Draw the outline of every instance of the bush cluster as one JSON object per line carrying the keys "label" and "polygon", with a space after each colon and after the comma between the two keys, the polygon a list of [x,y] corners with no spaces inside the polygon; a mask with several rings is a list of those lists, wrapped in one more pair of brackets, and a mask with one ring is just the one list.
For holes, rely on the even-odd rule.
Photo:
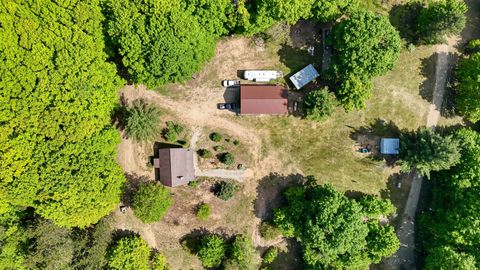
{"label": "bush cluster", "polygon": [[238,188],[236,185],[230,182],[221,181],[221,182],[216,183],[215,190],[215,195],[219,198],[225,201],[226,201],[233,197],[235,194]]}
{"label": "bush cluster", "polygon": [[204,203],[200,205],[197,210],[197,214],[198,219],[203,220],[201,221],[208,219],[211,213],[211,209],[209,205]]}
{"label": "bush cluster", "polygon": [[229,153],[231,152],[227,152],[220,155],[220,161],[226,165],[228,166],[233,164],[235,160],[233,154]]}
{"label": "bush cluster", "polygon": [[207,149],[199,149],[197,152],[200,157],[207,159],[212,157],[213,156],[211,152]]}
{"label": "bush cluster", "polygon": [[269,247],[265,252],[263,258],[263,262],[267,264],[269,264],[273,262],[277,257],[278,255],[278,251],[279,251],[277,247]]}
{"label": "bush cluster", "polygon": [[262,222],[262,223],[260,226],[260,232],[261,236],[267,240],[272,240],[277,238],[281,235],[281,231],[276,227],[271,224],[266,222]]}
{"label": "bush cluster", "polygon": [[221,134],[216,132],[212,133],[211,132],[210,136],[209,136],[212,141],[216,142],[220,142],[222,139],[223,138]]}

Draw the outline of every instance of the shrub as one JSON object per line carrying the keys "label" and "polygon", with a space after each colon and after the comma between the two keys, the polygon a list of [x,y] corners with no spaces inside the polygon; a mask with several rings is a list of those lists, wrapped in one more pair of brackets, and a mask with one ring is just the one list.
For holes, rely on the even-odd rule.
{"label": "shrub", "polygon": [[237,186],[235,184],[228,182],[222,181],[216,184],[215,192],[215,195],[219,198],[225,201],[226,201],[233,197],[237,190]]}
{"label": "shrub", "polygon": [[220,152],[224,150],[224,147],[220,145],[218,145],[214,147],[214,149],[216,152]]}
{"label": "shrub", "polygon": [[363,210],[368,218],[378,218],[383,215],[383,216],[387,217],[395,213],[396,209],[390,200],[386,199],[382,199],[376,196],[368,194],[359,199],[358,203],[362,206]]}
{"label": "shrub", "polygon": [[211,209],[209,205],[204,203],[200,205],[197,210],[197,217],[201,220],[207,220],[211,213]]}
{"label": "shrub", "polygon": [[281,234],[280,230],[276,227],[266,222],[263,222],[260,226],[260,232],[261,236],[267,240],[272,240],[278,238]]}
{"label": "shrub", "polygon": [[169,142],[175,142],[177,139],[177,135],[173,129],[166,129],[163,135],[164,139],[168,141]]}
{"label": "shrub", "polygon": [[233,141],[233,144],[237,146],[240,145],[240,141],[236,139]]}
{"label": "shrub", "polygon": [[192,188],[197,188],[198,186],[198,181],[194,180],[193,181],[189,181],[187,185]]}
{"label": "shrub", "polygon": [[215,142],[218,142],[222,140],[222,135],[216,132],[210,134],[210,139]]}
{"label": "shrub", "polygon": [[206,268],[211,268],[220,266],[221,262],[225,255],[226,245],[224,239],[217,235],[206,235],[200,240],[199,250],[197,254],[202,264]]}
{"label": "shrub", "polygon": [[109,252],[108,257],[108,269],[127,270],[148,270],[150,269],[149,265],[150,249],[147,244],[143,239],[138,236],[130,236],[122,238],[113,246]]}
{"label": "shrub", "polygon": [[243,235],[237,235],[234,240],[230,247],[228,254],[228,259],[224,262],[225,270],[236,269],[249,270],[254,268],[254,255],[255,251],[252,243],[250,239]]}
{"label": "shrub", "polygon": [[168,121],[167,123],[167,127],[169,130],[173,130],[175,133],[179,135],[182,131],[183,133],[184,127],[177,123],[172,121]]}
{"label": "shrub", "polygon": [[276,247],[269,247],[264,254],[263,258],[263,262],[267,264],[269,264],[271,263],[277,258],[278,254],[278,248]]}
{"label": "shrub", "polygon": [[316,120],[318,121],[330,116],[334,113],[336,104],[335,96],[326,89],[320,89],[309,92],[305,97],[304,103],[304,107],[306,110],[306,118],[312,120]]}
{"label": "shrub", "polygon": [[143,100],[135,100],[132,102],[132,106],[126,109],[126,118],[125,131],[129,137],[137,141],[146,141],[155,137],[155,136],[159,131],[159,125],[161,113],[159,109],[155,106],[149,105]]}
{"label": "shrub", "polygon": [[199,149],[197,152],[200,157],[207,159],[212,157],[212,153],[209,150],[205,149]]}
{"label": "shrub", "polygon": [[154,183],[142,183],[139,188],[135,194],[133,200],[133,208],[135,216],[136,216],[145,223],[150,223],[158,221],[164,216],[172,204],[173,200],[171,195],[167,188],[162,185]]}
{"label": "shrub", "polygon": [[162,254],[160,253],[156,253],[154,256],[152,263],[152,270],[169,270],[170,268],[166,261],[166,257]]}
{"label": "shrub", "polygon": [[233,154],[232,154],[228,152],[225,153],[220,156],[220,161],[226,165],[229,166],[227,165],[232,165],[234,162],[234,158]]}

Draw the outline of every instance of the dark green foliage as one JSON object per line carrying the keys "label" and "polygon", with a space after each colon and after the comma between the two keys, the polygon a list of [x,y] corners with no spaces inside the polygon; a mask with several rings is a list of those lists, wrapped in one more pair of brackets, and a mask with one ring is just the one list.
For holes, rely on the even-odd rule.
{"label": "dark green foliage", "polygon": [[187,185],[192,188],[197,188],[199,184],[198,181],[194,180],[189,182],[188,183]]}
{"label": "dark green foliage", "polygon": [[267,240],[272,240],[277,238],[282,235],[281,234],[280,230],[276,227],[271,224],[266,222],[262,222],[262,223],[260,226],[260,232],[261,236]]}
{"label": "dark green foliage", "polygon": [[480,220],[480,200],[478,195],[480,191],[480,147],[480,133],[467,129],[460,129],[454,136],[460,141],[461,149],[461,158],[458,164],[448,170],[432,173],[432,195],[428,206],[431,210],[421,215],[419,219],[420,235],[427,254],[425,262],[425,269],[478,269],[473,265],[480,260],[478,249],[480,242],[478,227]]}
{"label": "dark green foliage", "polygon": [[320,89],[309,92],[305,97],[304,102],[304,107],[306,111],[306,118],[312,120],[316,120],[318,121],[332,115],[335,111],[336,102],[335,97],[332,93],[328,92],[328,89]]}
{"label": "dark green foliage", "polygon": [[219,198],[225,201],[226,201],[233,197],[236,192],[238,188],[236,185],[230,182],[220,181],[222,182],[218,182],[215,187],[215,195]]}
{"label": "dark green foliage", "polygon": [[368,218],[378,218],[381,216],[388,217],[395,213],[396,209],[390,200],[381,199],[380,197],[372,195],[365,195],[357,201],[362,207],[364,212]]}
{"label": "dark green foliage", "polygon": [[203,220],[201,221],[208,219],[211,213],[211,209],[209,205],[204,203],[198,207],[197,212],[196,214],[198,219]]}
{"label": "dark green foliage", "polygon": [[253,270],[255,266],[254,263],[254,256],[255,250],[253,245],[250,239],[243,235],[237,235],[229,248],[228,253],[228,258],[225,262],[225,270]]}
{"label": "dark green foliage", "polygon": [[122,57],[122,62],[128,69],[135,83],[144,83],[149,87],[154,87],[168,83],[184,81],[194,73],[200,70],[206,60],[212,57],[215,49],[214,34],[203,27],[212,20],[208,18],[197,18],[191,13],[203,13],[201,8],[195,9],[191,6],[187,8],[184,3],[165,0],[158,1],[150,0],[130,0],[126,1],[108,1],[108,12],[110,16],[108,26],[108,33]]}
{"label": "dark green foliage", "polygon": [[0,89],[0,167],[0,190],[10,203],[17,205],[34,207],[37,213],[59,225],[84,227],[96,222],[115,207],[119,200],[124,178],[121,170],[115,161],[116,149],[119,139],[117,132],[110,128],[110,116],[117,103],[116,88],[122,82],[117,78],[115,66],[105,62],[104,41],[102,30],[103,15],[98,0],[59,3],[50,1],[36,0],[32,1],[11,1],[0,9],[1,24],[0,29],[0,54],[2,59]]}
{"label": "dark green foliage", "polygon": [[212,157],[213,156],[211,152],[207,149],[200,149],[196,152],[198,153],[200,157],[207,159]]}
{"label": "dark green foliage", "polygon": [[228,166],[233,164],[235,160],[234,155],[229,152],[227,152],[220,155],[220,161],[226,165]]}
{"label": "dark green foliage", "polygon": [[110,250],[108,254],[108,269],[123,270],[150,270],[149,261],[150,263],[150,249],[147,244],[143,239],[138,236],[128,236],[120,239]]}
{"label": "dark green foliage", "polygon": [[465,13],[467,12],[468,8],[463,0],[442,0],[438,1],[430,1],[427,7],[422,9],[418,18],[419,34],[423,42],[429,44],[433,44],[443,42],[445,35],[456,35],[460,33],[465,26],[466,22],[466,18]]}
{"label": "dark green foliage", "polygon": [[184,128],[183,126],[177,123],[172,121],[168,121],[167,123],[167,127],[169,130],[173,130],[177,135],[179,135],[183,132]]}
{"label": "dark green foliage", "polygon": [[393,68],[399,56],[401,45],[399,33],[395,29],[390,23],[388,18],[368,11],[354,12],[349,18],[343,21],[335,27],[333,31],[334,39],[333,46],[336,51],[333,60],[333,71],[341,78],[345,78],[345,75],[351,74],[363,79],[370,79],[376,76],[382,75]]}
{"label": "dark green foliage", "polygon": [[169,142],[176,142],[177,140],[177,133],[172,129],[166,129],[163,134],[164,139]]}
{"label": "dark green foliage", "polygon": [[155,138],[155,136],[160,132],[159,126],[161,114],[160,110],[156,106],[147,104],[144,100],[134,100],[131,107],[126,108],[126,121],[125,130],[128,136],[133,139],[140,142],[147,141]]}
{"label": "dark green foliage", "polygon": [[199,250],[197,254],[204,267],[207,268],[217,267],[221,264],[226,252],[226,244],[223,238],[217,235],[205,235],[200,241]]}
{"label": "dark green foliage", "polygon": [[460,158],[459,142],[450,135],[444,136],[434,132],[428,128],[421,128],[416,131],[402,134],[401,138],[399,154],[401,161],[402,170],[407,171],[415,169],[422,175],[429,176],[431,171],[445,170],[456,164]]}
{"label": "dark green foliage", "polygon": [[269,247],[265,252],[263,256],[263,262],[267,264],[274,262],[278,255],[278,251],[279,251],[277,247]]}
{"label": "dark green foliage", "polygon": [[[311,182],[304,186],[290,188],[284,193],[288,204],[284,207],[274,211],[274,222],[282,231],[285,237],[296,237],[301,244],[304,262],[312,269],[329,269],[333,268],[342,269],[365,268],[372,262],[378,262],[378,256],[391,256],[400,245],[392,228],[388,225],[380,230],[379,220],[372,220],[368,223],[376,222],[379,227],[372,228],[363,220],[364,214],[360,205],[352,199],[348,199],[344,194],[336,191],[330,185],[318,186]],[[379,240],[377,235],[386,236]]]}
{"label": "dark green foliage", "polygon": [[158,221],[164,216],[172,204],[174,200],[170,194],[169,190],[162,185],[155,183],[142,183],[139,187],[134,196],[133,201],[133,208],[135,216],[136,216],[145,223],[150,223]]}
{"label": "dark green foliage", "polygon": [[344,81],[342,81],[337,91],[337,96],[340,103],[346,111],[351,111],[355,109],[361,109],[365,107],[365,102],[371,95],[372,86],[371,82],[367,79],[363,79],[363,80],[359,77],[350,74],[345,77]]}
{"label": "dark green foliage", "polygon": [[477,75],[480,74],[480,53],[475,53],[467,58],[461,60],[456,73],[458,83],[456,87],[457,93],[455,97],[455,103],[458,110],[465,118],[474,123],[480,121],[480,77]]}
{"label": "dark green foliage", "polygon": [[212,141],[217,142],[221,141],[223,137],[222,136],[220,133],[214,132],[215,133],[211,133],[210,136],[209,136]]}
{"label": "dark green foliage", "polygon": [[313,18],[321,22],[328,22],[333,21],[337,19],[344,14],[348,12],[349,13],[357,10],[359,6],[359,0],[318,0],[313,3],[312,10]]}
{"label": "dark green foliage", "polygon": [[28,254],[25,261],[25,265],[29,268],[36,269],[36,268],[43,269],[64,269],[69,268],[74,254],[74,244],[70,236],[70,229],[59,227],[49,221],[41,219],[36,222],[27,230],[27,234],[31,242],[28,249]]}
{"label": "dark green foliage", "polygon": [[240,145],[240,141],[236,139],[234,141],[233,139],[233,144],[236,146]]}

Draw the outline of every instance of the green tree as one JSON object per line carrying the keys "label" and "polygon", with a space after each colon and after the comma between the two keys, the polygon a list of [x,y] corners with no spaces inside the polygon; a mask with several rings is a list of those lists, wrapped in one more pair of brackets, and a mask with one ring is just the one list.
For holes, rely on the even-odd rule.
{"label": "green tree", "polygon": [[30,240],[31,244],[30,244],[27,257],[24,264],[29,268],[34,269],[66,269],[70,268],[74,253],[74,245],[70,235],[70,229],[59,227],[49,221],[41,219],[36,222],[27,230],[27,234]]}
{"label": "green tree", "polygon": [[384,257],[388,257],[395,253],[400,247],[400,242],[396,235],[394,228],[391,226],[386,226],[380,225],[379,221],[375,221],[368,222],[369,233],[366,239],[367,243],[367,252],[371,262],[375,263],[379,263]]}
{"label": "green tree", "polygon": [[[377,244],[378,248],[371,250],[368,244],[369,234],[373,234],[367,223],[363,221],[364,214],[360,205],[352,199],[348,199],[344,194],[336,191],[331,185],[318,186],[311,181],[304,186],[289,188],[285,193],[287,204],[284,208],[275,209],[274,222],[283,232],[284,236],[291,237],[296,237],[301,244],[304,262],[312,269],[336,268],[341,269],[350,268],[364,268],[377,259],[370,254],[381,256],[389,256],[396,251],[389,248],[394,245],[389,242],[394,240],[389,238],[388,243]],[[391,228],[388,224],[386,228]]]}
{"label": "green tree", "polygon": [[361,109],[365,107],[365,101],[371,96],[372,86],[371,82],[367,79],[362,79],[359,77],[349,74],[345,78],[341,83],[338,89],[336,94],[340,104],[341,104],[346,111],[351,111],[355,109]]}
{"label": "green tree", "polygon": [[135,216],[137,217],[145,223],[150,223],[158,221],[166,214],[173,202],[173,198],[170,194],[169,190],[162,185],[154,183],[142,183],[139,187],[134,196],[133,201],[133,208]]}
{"label": "green tree", "polygon": [[341,79],[345,78],[345,75],[351,74],[363,79],[370,79],[376,76],[382,75],[393,68],[399,56],[401,46],[401,42],[399,34],[391,24],[387,16],[376,15],[370,11],[353,12],[349,17],[334,27],[333,32],[333,46],[336,51],[333,58],[332,68],[335,74]]}
{"label": "green tree", "polygon": [[468,8],[463,0],[442,0],[438,1],[430,1],[426,8],[421,9],[418,20],[419,33],[423,42],[429,44],[433,44],[443,42],[445,35],[456,35],[460,33],[465,26],[466,22],[466,18],[465,13],[467,12]]}
{"label": "green tree", "polygon": [[456,87],[457,93],[455,100],[456,107],[461,114],[465,116],[465,118],[474,123],[480,121],[480,77],[477,75],[480,74],[480,53],[475,53],[469,57],[461,60],[456,73],[458,83]]}
{"label": "green tree", "polygon": [[234,183],[222,181],[221,182],[217,182],[215,186],[215,195],[219,198],[225,201],[226,201],[233,197],[237,191],[238,189],[237,185],[234,184]]}
{"label": "green tree", "polygon": [[359,0],[318,0],[313,3],[312,10],[313,18],[321,22],[328,22],[333,21],[341,17],[344,13],[351,12],[358,10],[359,6]]}
{"label": "green tree", "polygon": [[150,248],[144,240],[138,236],[130,236],[121,238],[110,250],[108,256],[108,265],[109,269],[126,270],[150,270],[149,262],[150,260]]}
{"label": "green tree", "polygon": [[336,101],[334,95],[328,92],[328,89],[319,89],[310,92],[305,96],[304,101],[304,107],[306,111],[306,118],[312,120],[316,120],[318,121],[332,115],[335,111]]}
{"label": "green tree", "polygon": [[115,163],[116,149],[119,137],[116,131],[110,129],[110,116],[117,103],[116,91],[121,82],[116,75],[115,65],[106,62],[102,29],[103,16],[98,0],[75,2],[59,2],[43,0],[22,1],[16,0],[3,5],[0,11],[2,22],[0,34],[0,53],[2,59],[0,89],[0,169],[0,192],[14,205],[33,207],[42,216],[60,225],[84,227],[96,222],[115,207],[119,200],[124,180],[121,168]]}
{"label": "green tree", "polygon": [[269,264],[275,261],[276,257],[277,259],[279,249],[276,247],[269,247],[265,252],[265,253],[263,256],[263,262],[267,264]]}
{"label": "green tree", "polygon": [[460,156],[459,142],[452,135],[442,136],[428,128],[421,128],[413,132],[408,132],[401,135],[400,152],[399,157],[401,161],[402,170],[408,171],[415,168],[422,175],[429,177],[431,171],[445,170],[458,163]]}
{"label": "green tree", "polygon": [[303,18],[308,19],[311,15],[311,7],[314,2],[313,0],[259,0],[261,1],[254,1],[257,6],[258,14],[266,16],[274,20],[287,22],[289,24],[295,24],[299,19]]}
{"label": "green tree", "polygon": [[425,270],[445,270],[454,269],[473,270],[477,269],[476,264],[475,257],[468,254],[456,252],[455,250],[447,246],[436,248],[430,251],[430,254],[426,257],[425,262]]}
{"label": "green tree", "polygon": [[234,156],[230,152],[226,152],[226,153],[221,154],[220,161],[226,165],[228,166],[233,164],[235,160]]}
{"label": "green tree", "polygon": [[209,268],[216,267],[220,266],[225,255],[226,249],[226,245],[224,239],[217,235],[207,235],[202,238],[199,246],[199,250],[197,254],[204,267]]}
{"label": "green tree", "polygon": [[357,201],[362,207],[364,212],[368,218],[378,218],[381,216],[388,217],[395,213],[396,209],[390,200],[386,199],[382,199],[377,196],[371,195],[365,195]]}
{"label": "green tree", "polygon": [[186,0],[187,9],[192,10],[191,12],[192,16],[196,17],[200,25],[210,33],[213,33],[217,36],[221,36],[229,33],[235,28],[236,24],[235,9],[232,1],[226,0]]}
{"label": "green tree", "polygon": [[250,239],[243,235],[237,235],[234,240],[229,249],[228,254],[228,258],[225,262],[225,270],[248,270],[255,269],[254,256],[255,250],[252,243]]}
{"label": "green tree", "polygon": [[134,100],[131,107],[126,108],[126,121],[125,130],[128,136],[133,139],[140,142],[149,140],[154,138],[160,131],[159,126],[161,114],[160,110],[156,106],[147,104],[144,100]]}
{"label": "green tree", "polygon": [[26,269],[24,263],[26,255],[26,250],[25,246],[27,245],[28,241],[22,222],[22,218],[25,213],[20,209],[2,201],[4,197],[0,196],[0,203],[2,206],[0,213],[0,269],[15,269],[22,270]]}
{"label": "green tree", "polygon": [[204,25],[209,21],[208,16],[200,21],[191,12],[198,13],[203,9],[187,8],[184,3],[165,0],[158,1],[152,0],[129,0],[127,1],[108,1],[107,12],[110,16],[107,28],[113,43],[122,57],[122,62],[128,70],[134,82],[143,83],[150,87],[156,87],[167,83],[184,81],[194,73],[200,70],[204,63],[213,56],[215,47],[214,34],[209,32],[205,27],[210,28],[215,26]]}

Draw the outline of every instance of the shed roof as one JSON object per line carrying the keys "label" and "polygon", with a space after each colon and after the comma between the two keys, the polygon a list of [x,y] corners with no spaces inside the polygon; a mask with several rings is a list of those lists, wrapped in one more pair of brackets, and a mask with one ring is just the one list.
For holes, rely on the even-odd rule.
{"label": "shed roof", "polygon": [[396,138],[382,138],[381,141],[380,146],[380,150],[381,154],[394,155],[400,154],[399,153],[400,139]]}
{"label": "shed roof", "polygon": [[319,74],[312,64],[310,64],[304,68],[290,77],[291,82],[293,83],[296,88],[296,89],[300,89],[318,77],[319,77]]}
{"label": "shed roof", "polygon": [[275,85],[241,85],[240,96],[240,114],[275,114],[279,115],[288,113],[287,104],[288,103],[287,96],[288,92],[283,86]]}
{"label": "shed roof", "polygon": [[193,152],[191,149],[175,148],[167,148],[158,150],[159,158],[154,160],[155,168],[159,168],[159,179],[164,185],[168,186],[173,187],[186,184],[194,179]]}

